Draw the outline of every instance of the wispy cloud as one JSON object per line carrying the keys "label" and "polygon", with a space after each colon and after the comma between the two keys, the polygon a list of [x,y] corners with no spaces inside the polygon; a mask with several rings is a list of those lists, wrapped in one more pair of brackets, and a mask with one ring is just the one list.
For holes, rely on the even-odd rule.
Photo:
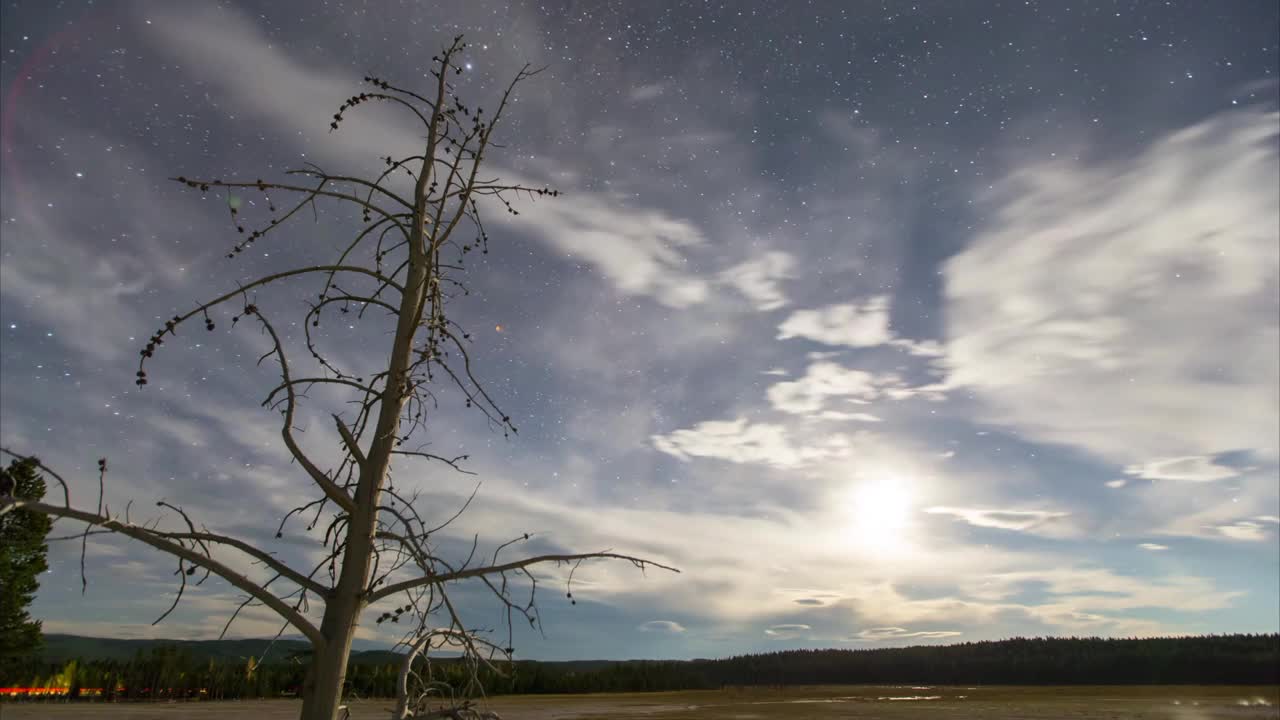
{"label": "wispy cloud", "polygon": [[641,624],[636,629],[642,632],[672,634],[677,634],[686,632],[686,628],[678,622],[667,620],[652,620]]}
{"label": "wispy cloud", "polygon": [[815,415],[816,418],[825,420],[846,421],[869,422],[875,423],[883,422],[883,419],[873,414],[858,412],[852,412],[833,410],[823,410]]}
{"label": "wispy cloud", "polygon": [[800,310],[791,314],[778,328],[778,339],[802,338],[829,345],[839,345],[858,348],[875,346],[887,343],[894,337],[889,328],[889,296],[874,296],[861,302],[832,305],[817,309]]}
{"label": "wispy cloud", "polygon": [[793,313],[779,326],[778,339],[802,338],[828,345],[855,348],[865,348],[883,345],[902,349],[913,355],[937,359],[945,355],[944,347],[935,340],[915,340],[897,336],[890,327],[891,298],[886,295],[876,295],[857,302],[836,304],[814,309],[799,310]]}
{"label": "wispy cloud", "polygon": [[1241,473],[1235,469],[1217,464],[1209,457],[1199,456],[1165,458],[1127,466],[1124,473],[1142,478],[1156,480],[1168,480],[1192,482],[1211,482],[1236,477]]}
{"label": "wispy cloud", "polygon": [[818,461],[847,455],[849,448],[848,438],[841,434],[827,434],[815,439],[806,437],[803,442],[794,438],[786,426],[767,423],[752,423],[744,417],[729,421],[704,421],[689,429],[680,429],[668,434],[652,436],[654,448],[685,461],[695,457],[713,458],[736,463],[752,463],[792,469]]}
{"label": "wispy cloud", "polygon": [[859,642],[876,642],[893,641],[907,639],[943,639],[961,636],[963,633],[959,631],[911,631],[898,627],[867,628],[854,634],[849,640]]}
{"label": "wispy cloud", "polygon": [[1064,530],[1057,521],[1068,517],[1070,513],[1059,511],[1005,509],[985,509],[936,506],[927,508],[923,511],[930,514],[948,515],[964,521],[973,526],[1025,532],[1033,531],[1042,532],[1054,531],[1059,532]]}
{"label": "wispy cloud", "polygon": [[1217,526],[1212,529],[1217,531],[1221,536],[1233,540],[1255,542],[1266,540],[1269,534],[1262,524],[1248,520],[1240,520],[1233,523]]}
{"label": "wispy cloud", "polygon": [[773,407],[784,412],[803,415],[816,413],[821,410],[829,399],[836,398],[849,402],[864,404],[880,396],[880,388],[884,380],[869,372],[845,367],[833,362],[824,361],[811,364],[803,377],[796,380],[776,383],[767,390],[767,397]]}
{"label": "wispy cloud", "polygon": [[770,626],[764,630],[765,635],[777,639],[794,639],[802,636],[811,630],[811,626],[806,624],[793,623],[791,624],[781,624]]}
{"label": "wispy cloud", "polygon": [[[359,76],[343,67],[299,63],[266,37],[248,17],[233,10],[204,8],[182,13],[153,7],[154,31],[147,38],[157,47],[173,55],[202,80],[217,85],[221,94],[251,116],[267,119],[288,136],[307,136],[324,127],[324,119],[358,86]],[[574,202],[540,202],[523,205],[518,221],[507,212],[489,212],[490,221],[533,233],[565,260],[590,262],[623,293],[651,296],[670,307],[687,307],[708,299],[709,283],[688,270],[683,250],[706,242],[702,232],[691,223],[652,207],[634,207],[623,197],[568,187]],[[371,112],[349,127],[308,148],[320,158],[342,163],[348,168],[366,167],[385,155],[406,156],[421,152],[420,131],[411,118]],[[507,181],[539,187],[546,183],[503,168],[491,168],[491,172]],[[562,174],[552,170],[549,180]]]}
{"label": "wispy cloud", "polygon": [[643,102],[655,99],[663,95],[666,89],[665,85],[661,83],[653,83],[633,88],[628,94],[628,98],[633,102]]}
{"label": "wispy cloud", "polygon": [[758,311],[769,311],[779,309],[786,306],[788,301],[781,287],[782,282],[796,276],[796,261],[792,255],[779,251],[770,251],[729,268],[719,274],[720,281],[734,288],[752,302]]}
{"label": "wispy cloud", "polygon": [[794,380],[775,383],[768,388],[766,395],[773,408],[786,413],[835,420],[847,419],[879,421],[874,415],[828,407],[833,401],[842,404],[867,405],[876,399],[903,400],[918,397],[935,401],[944,399],[947,388],[943,383],[909,384],[894,372],[873,372],[845,366],[827,359],[819,359],[809,365],[804,375]]}
{"label": "wispy cloud", "polygon": [[1280,263],[1280,178],[1276,171],[1278,114],[1241,109],[1160,137],[1135,158],[1088,165],[1066,160],[1034,161],[998,183],[985,201],[990,219],[971,244],[944,265],[950,382],[970,387],[982,402],[982,418],[1015,427],[1031,438],[1076,446],[1126,466],[1144,467],[1163,458],[1191,458],[1247,448],[1275,459],[1280,426],[1275,400],[1280,391],[1280,330],[1275,321],[1276,268]]}

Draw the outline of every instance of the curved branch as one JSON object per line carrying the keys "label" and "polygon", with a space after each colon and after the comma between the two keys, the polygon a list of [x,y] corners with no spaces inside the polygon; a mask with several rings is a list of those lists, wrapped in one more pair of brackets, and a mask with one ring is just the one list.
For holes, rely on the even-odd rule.
{"label": "curved branch", "polygon": [[330,592],[329,588],[309,578],[266,552],[238,539],[207,532],[195,532],[177,533],[152,531],[166,538],[181,539],[190,539],[205,542],[211,542],[229,546],[253,557],[292,582],[315,593],[323,598]]}
{"label": "curved branch", "polygon": [[265,188],[310,194],[312,198],[319,196],[349,201],[389,219],[403,230],[404,229],[391,213],[385,211],[375,204],[366,201],[357,196],[344,193],[323,190],[318,188],[309,188],[278,183],[225,182],[220,180],[205,181],[189,179],[184,177],[168,178],[194,188],[199,188],[206,191],[208,186],[227,188]]}
{"label": "curved branch", "polygon": [[356,503],[350,495],[320,470],[300,448],[293,437],[293,421],[296,408],[296,392],[290,380],[289,368],[280,339],[273,327],[259,311],[255,310],[254,314],[259,320],[270,335],[273,343],[273,352],[277,357],[287,395],[287,405],[284,412],[285,416],[281,431],[281,435],[287,449],[324,493],[328,497],[347,513],[355,513],[357,508]]}
{"label": "curved branch", "polygon": [[362,466],[366,462],[365,457],[356,439],[337,414],[332,415],[339,433],[346,447],[353,457],[358,466]]}
{"label": "curved branch", "polygon": [[507,571],[525,568],[536,564],[553,563],[578,562],[589,559],[616,559],[629,561],[641,568],[651,565],[658,568],[678,573],[678,569],[660,563],[631,556],[609,552],[577,554],[553,554],[537,556],[502,564],[463,569],[452,572],[406,580],[386,587],[370,594],[368,602],[372,603],[399,592],[427,585],[436,585],[471,578],[501,573]]}
{"label": "curved branch", "polygon": [[368,396],[379,394],[371,386],[343,378],[312,377],[292,378],[287,384],[283,383],[274,388],[260,405],[264,407],[270,407],[275,396],[289,385],[339,384],[354,387],[362,391]]}
{"label": "curved branch", "polygon": [[[294,276],[312,273],[348,272],[367,275],[379,281],[385,286],[390,286],[403,294],[404,289],[392,279],[380,273],[358,265],[317,265],[284,271],[264,276],[204,303],[184,314],[175,316],[157,336],[170,332],[177,326],[197,315],[201,315],[211,308],[232,298],[245,293],[249,290],[275,281]],[[148,351],[143,351],[143,358],[149,357]]]}
{"label": "curved branch", "polygon": [[[287,170],[284,175],[302,175],[322,180],[326,182],[343,182],[361,186],[380,193],[412,210],[412,205],[400,196],[376,183],[360,178],[347,176],[331,175],[319,170],[303,169]],[[373,204],[366,200],[366,204]]]}
{"label": "curved branch", "polygon": [[309,620],[285,602],[242,574],[220,562],[166,538],[162,534],[136,525],[122,523],[115,519],[68,507],[11,498],[0,498],[0,509],[26,508],[46,515],[75,520],[101,527],[137,540],[156,549],[207,569],[265,604],[306,636],[318,650],[325,647],[326,641],[319,629]]}

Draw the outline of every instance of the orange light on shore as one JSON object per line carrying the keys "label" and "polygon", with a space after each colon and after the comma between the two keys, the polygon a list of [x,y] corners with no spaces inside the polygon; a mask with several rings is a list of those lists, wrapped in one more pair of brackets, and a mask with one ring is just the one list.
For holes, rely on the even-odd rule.
{"label": "orange light on shore", "polygon": [[[0,697],[13,696],[33,696],[38,697],[67,695],[70,691],[71,687],[0,687]],[[80,697],[103,695],[103,688],[80,688]]]}
{"label": "orange light on shore", "polygon": [[499,324],[495,326],[495,331],[500,333],[504,331],[504,326],[500,324]]}

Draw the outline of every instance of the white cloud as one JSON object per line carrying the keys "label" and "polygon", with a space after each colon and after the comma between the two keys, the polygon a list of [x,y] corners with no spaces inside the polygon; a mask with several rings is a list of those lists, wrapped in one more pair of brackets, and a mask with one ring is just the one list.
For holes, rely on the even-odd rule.
{"label": "white cloud", "polygon": [[902,348],[912,355],[938,358],[946,356],[944,345],[936,341],[932,340],[919,341],[902,338],[895,338],[888,343],[892,346]]}
{"label": "white cloud", "polygon": [[1277,113],[1246,111],[1224,114],[1158,140],[1137,158],[1089,167],[1067,162],[1036,162],[995,185],[991,221],[967,248],[944,265],[950,382],[971,387],[985,403],[986,420],[1014,425],[1033,439],[1075,445],[1124,465],[1164,457],[1206,456],[1247,448],[1273,458],[1277,455],[1280,327],[1276,305],[1280,242],[1280,175],[1277,171]]}
{"label": "white cloud", "polygon": [[878,423],[883,422],[882,418],[872,414],[866,413],[856,413],[833,410],[824,410],[816,415],[817,418],[826,420],[847,421],[870,422]]}
{"label": "white cloud", "polygon": [[844,367],[836,363],[823,361],[811,364],[804,376],[796,380],[776,383],[767,390],[767,397],[775,409],[794,414],[810,414],[819,412],[829,398],[842,398],[850,402],[865,403],[879,396],[878,381],[876,376],[868,372]]}
{"label": "white cloud", "polygon": [[[848,629],[889,627],[947,629],[955,627],[994,627],[1018,617],[1056,635],[1083,630],[1114,636],[1178,631],[1177,620],[1157,622],[1112,614],[1146,607],[1196,613],[1227,607],[1239,592],[1218,589],[1206,579],[1186,575],[1128,576],[1083,563],[1072,548],[1061,554],[967,545],[925,534],[918,549],[885,563],[881,557],[851,554],[847,546],[827,540],[847,531],[847,517],[823,517],[770,504],[751,513],[726,513],[722,508],[676,503],[671,511],[567,501],[564,492],[532,493],[519,482],[487,474],[485,488],[452,532],[469,544],[472,530],[499,527],[552,528],[556,547],[584,549],[610,547],[676,565],[683,574],[650,573],[640,582],[631,565],[597,562],[575,574],[575,596],[636,604],[644,618],[676,611],[718,621],[757,622],[768,627],[806,607],[824,607],[849,621]],[[898,588],[922,584],[935,589],[928,598],[913,597]],[[1017,600],[1029,587],[1043,590],[1048,597],[1027,602]],[[743,478],[737,474],[726,483],[730,491],[741,495]],[[451,507],[464,498],[441,500],[431,496],[427,502]],[[700,496],[715,488],[709,482],[697,490]],[[564,582],[564,577],[546,579],[548,586]],[[831,567],[840,566],[844,572],[832,575]],[[544,567],[547,574],[568,571]]]}
{"label": "white cloud", "polygon": [[[522,206],[518,217],[508,220],[505,213],[490,213],[499,222],[508,222],[515,228],[534,230],[545,241],[571,259],[582,259],[594,265],[625,294],[650,295],[665,305],[678,308],[688,307],[704,301],[710,295],[707,283],[686,269],[687,260],[681,249],[704,243],[702,233],[689,222],[672,218],[658,210],[628,208],[617,198],[575,192],[572,202],[538,202]],[[505,179],[520,182],[507,173]]]}
{"label": "white cloud", "polygon": [[1194,482],[1210,482],[1237,477],[1240,473],[1232,468],[1216,464],[1210,457],[1200,456],[1165,458],[1127,466],[1124,473],[1142,478],[1156,480],[1168,480]]}
{"label": "white cloud", "polygon": [[756,309],[760,311],[778,310],[787,304],[787,300],[779,285],[781,281],[795,276],[795,258],[787,253],[779,251],[769,251],[760,256],[729,268],[718,274],[720,281],[736,289],[753,302]]}
{"label": "white cloud", "polygon": [[1122,519],[1118,529],[1136,529],[1143,534],[1156,534],[1212,540],[1261,540],[1270,528],[1263,515],[1257,511],[1276,506],[1278,489],[1273,472],[1254,472],[1244,473],[1240,478],[1220,483],[1150,483],[1135,489],[1134,495],[1143,505],[1133,509],[1143,513],[1137,516],[1131,511]]}
{"label": "white cloud", "polygon": [[912,387],[895,373],[874,373],[847,367],[825,359],[819,359],[808,367],[805,375],[795,380],[779,382],[769,387],[766,394],[771,406],[783,412],[834,420],[846,419],[878,422],[881,418],[865,413],[853,413],[849,411],[825,409],[830,401],[838,400],[863,406],[878,398],[885,397],[896,401],[917,397],[938,401],[945,398],[946,385],[940,382]]}
{"label": "white cloud", "polygon": [[1213,529],[1227,539],[1242,541],[1264,541],[1268,536],[1266,529],[1259,523],[1247,520],[1241,520],[1230,524],[1217,526]]}
{"label": "white cloud", "polygon": [[840,599],[840,596],[834,594],[817,592],[819,593],[803,594],[799,597],[795,597],[792,602],[798,605],[809,607],[825,607],[833,604]]}
{"label": "white cloud", "polygon": [[876,642],[906,639],[942,639],[963,635],[958,631],[912,631],[899,627],[882,627],[862,630],[850,637],[849,641],[864,642]]}
{"label": "white cloud", "polygon": [[1049,526],[1061,524],[1055,522],[1067,517],[1070,513],[1058,511],[962,508],[937,506],[925,509],[924,513],[949,515],[966,522],[973,526],[1018,531],[1045,531]]}
{"label": "white cloud", "polygon": [[887,374],[880,377],[884,387],[884,395],[892,399],[901,400],[918,397],[935,402],[940,402],[946,399],[946,393],[953,388],[946,382],[931,383],[915,386],[909,385],[896,375]]}
{"label": "white cloud", "polygon": [[804,624],[779,624],[768,627],[764,631],[765,634],[776,639],[793,639],[801,636],[811,630],[811,626]]}
{"label": "white cloud", "polygon": [[677,634],[686,632],[686,628],[678,622],[667,620],[652,620],[641,624],[636,628],[641,632],[650,632],[670,634]]}
{"label": "white cloud", "polygon": [[[142,305],[156,302],[186,280],[195,258],[190,250],[182,251],[156,233],[156,228],[188,225],[199,218],[199,208],[174,204],[166,189],[138,169],[149,166],[150,157],[122,142],[107,153],[101,146],[114,138],[93,137],[69,121],[65,113],[46,110],[34,103],[13,121],[15,134],[58,138],[61,159],[46,166],[21,170],[22,182],[5,183],[3,229],[5,255],[0,267],[0,296],[8,307],[21,308],[28,325],[37,325],[39,333],[96,363],[128,361],[140,348],[126,338],[152,333],[157,322],[154,312],[139,311]],[[116,193],[103,194],[101,184],[67,183],[65,163],[90,163],[101,176],[115,178]],[[75,272],[75,283],[66,282],[68,272]],[[106,215],[113,220],[104,226],[99,220]]]}
{"label": "white cloud", "polygon": [[[795,381],[776,384],[769,389],[768,396],[773,407],[788,413],[808,415],[817,413],[829,398],[842,398],[848,402],[865,403],[882,396],[897,400],[919,397],[936,401],[943,400],[950,387],[946,381],[911,386],[895,373],[873,373],[845,367],[830,360],[838,356],[839,352],[809,352],[808,357],[812,362],[805,376]],[[906,349],[910,354],[923,357],[937,357],[943,354],[941,346],[933,341],[917,341],[895,337],[889,326],[889,296],[873,296],[863,302],[832,305],[821,308],[796,311],[779,325],[778,339],[803,338],[826,344],[862,348],[888,345]]]}
{"label": "white cloud", "polygon": [[1138,546],[1139,548],[1151,551],[1164,551],[1169,549],[1168,546],[1155,543],[1140,543]]}
{"label": "white cloud", "polygon": [[[22,248],[23,252],[11,252],[0,266],[0,286],[6,301],[26,303],[31,317],[43,327],[53,329],[52,337],[72,348],[100,360],[112,360],[133,348],[122,347],[121,338],[148,329],[129,308],[130,301],[144,290],[157,284],[158,273],[124,254],[87,251],[74,246],[65,233],[69,220],[63,217],[47,223],[39,220],[24,228],[26,237],[41,239]],[[54,279],[70,261],[83,268],[73,288]],[[22,231],[12,226],[5,234],[17,235]],[[34,221],[34,214],[24,213]]]}
{"label": "white cloud", "polygon": [[[828,345],[861,348],[885,345],[900,348],[915,356],[937,358],[945,356],[945,347],[935,340],[918,340],[896,337],[889,326],[890,297],[885,294],[868,298],[860,303],[835,304],[820,308],[801,310],[792,313],[779,327],[778,339],[805,338]],[[815,353],[811,357],[822,357]]]}
{"label": "white cloud", "polygon": [[661,83],[652,83],[633,88],[628,94],[628,98],[633,102],[642,102],[654,99],[663,95],[665,91],[665,85]]}
{"label": "white cloud", "polygon": [[695,456],[719,459],[737,463],[757,463],[782,468],[793,469],[821,460],[842,456],[849,452],[849,441],[845,436],[833,434],[802,444],[794,441],[785,426],[765,423],[750,423],[745,417],[730,421],[705,421],[690,429],[680,429],[666,435],[654,435],[652,439],[655,447],[661,451],[686,461]]}
{"label": "white cloud", "polygon": [[1117,489],[1125,487],[1128,481],[1124,479],[1115,479],[1106,482],[1105,486],[1112,489]]}
{"label": "white cloud", "polygon": [[[975,567],[957,581],[959,589],[942,596],[920,599],[906,596],[891,583],[867,581],[849,591],[847,605],[863,623],[878,626],[908,627],[917,625],[981,627],[1018,618],[1050,628],[1053,634],[1081,633],[1118,636],[1169,634],[1171,626],[1145,619],[1116,614],[1143,608],[1168,608],[1190,613],[1227,607],[1241,593],[1220,591],[1201,578],[1181,576],[1149,577],[1122,576],[1102,568],[1054,567],[1051,557],[1042,557],[1037,570],[1006,572],[991,568],[979,572]],[[1031,604],[1013,602],[1013,598],[1033,587],[1047,596]]]}
{"label": "white cloud", "polygon": [[889,296],[875,296],[861,303],[836,304],[819,309],[798,310],[791,315],[779,326],[778,339],[803,338],[829,345],[843,345],[851,347],[871,347],[887,343],[893,338],[889,325]]}
{"label": "white cloud", "polygon": [[1106,612],[1158,607],[1177,608],[1187,612],[1217,609],[1229,606],[1242,593],[1217,590],[1209,580],[1193,576],[1173,575],[1156,578],[1122,575],[1105,568],[1050,567],[1033,571],[995,572],[975,577],[967,589],[971,596],[987,600],[1005,600],[1033,586],[1052,597],[1042,605],[1046,612],[1065,610],[1068,604],[1073,612]]}

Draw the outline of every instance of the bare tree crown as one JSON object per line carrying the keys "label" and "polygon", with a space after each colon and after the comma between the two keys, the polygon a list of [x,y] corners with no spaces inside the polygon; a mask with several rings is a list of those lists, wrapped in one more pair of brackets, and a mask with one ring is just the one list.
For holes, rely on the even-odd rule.
{"label": "bare tree crown", "polygon": [[[258,324],[270,347],[258,361],[274,360],[280,379],[267,393],[262,405],[281,414],[281,442],[315,487],[317,495],[285,513],[274,534],[281,538],[290,520],[304,518],[307,531],[318,530],[325,552],[314,566],[296,569],[262,547],[199,526],[180,505],[157,502],[178,521],[177,529],[162,529],[156,521],[134,523],[128,506],[121,517],[102,505],[107,462],[100,460],[97,511],[73,507],[69,487],[55,471],[39,466],[63,486],[62,504],[1,498],[0,514],[25,509],[85,523],[81,549],[90,533],[112,532],[140,541],[175,557],[180,586],[165,618],[180,601],[190,576],[219,576],[247,595],[223,628],[224,635],[244,607],[264,605],[311,641],[315,654],[304,697],[303,718],[335,716],[353,631],[365,607],[399,594],[403,600],[377,618],[378,623],[407,621],[403,643],[409,651],[401,679],[401,718],[424,712],[426,697],[454,697],[446,709],[463,714],[473,707],[459,700],[478,694],[475,671],[466,687],[442,690],[426,663],[423,675],[414,660],[442,647],[458,652],[472,670],[512,657],[514,617],[539,627],[534,566],[551,563],[577,566],[587,559],[617,559],[674,570],[652,561],[608,551],[505,559],[502,554],[531,538],[523,533],[482,557],[474,545],[468,558],[448,561],[436,552],[433,535],[455,520],[471,501],[444,522],[429,523],[419,509],[417,493],[404,494],[389,481],[395,456],[423,457],[461,471],[467,456],[443,456],[406,444],[437,407],[436,389],[443,383],[461,392],[464,402],[509,437],[517,426],[479,382],[469,349],[470,337],[446,312],[450,299],[470,292],[461,274],[468,254],[490,251],[482,209],[519,214],[513,202],[559,196],[557,190],[508,183],[481,174],[493,137],[517,86],[540,72],[526,66],[517,73],[491,112],[462,103],[450,78],[463,72],[455,59],[466,47],[460,36],[432,61],[433,88],[425,96],[375,77],[364,78],[372,89],[345,99],[331,119],[330,132],[339,130],[348,112],[372,102],[389,103],[413,115],[426,131],[422,152],[402,158],[387,156],[376,179],[333,174],[313,164],[287,172],[288,182],[173,178],[190,189],[223,196],[239,239],[225,256],[232,260],[324,199],[358,210],[360,230],[327,264],[305,265],[257,277],[169,319],[141,348],[135,384],[148,385],[148,364],[178,330],[196,319],[213,332],[216,313],[230,308],[233,327],[242,320]],[[327,311],[362,319],[370,312],[384,313],[395,327],[385,364],[372,374],[357,374],[326,354],[317,331]],[[348,390],[354,398],[351,411],[331,414],[339,463],[326,470],[296,440],[300,401],[318,386]],[[311,370],[301,372],[269,311],[257,300],[257,290],[308,278],[320,285],[300,323]],[[448,590],[452,584],[467,580],[479,581],[505,609],[506,637],[501,642],[465,623]],[[220,556],[229,551],[271,570],[272,578],[259,583]],[[236,193],[259,193],[270,216],[258,223],[246,217]],[[324,604],[324,620],[317,626],[307,611],[315,600]]]}

